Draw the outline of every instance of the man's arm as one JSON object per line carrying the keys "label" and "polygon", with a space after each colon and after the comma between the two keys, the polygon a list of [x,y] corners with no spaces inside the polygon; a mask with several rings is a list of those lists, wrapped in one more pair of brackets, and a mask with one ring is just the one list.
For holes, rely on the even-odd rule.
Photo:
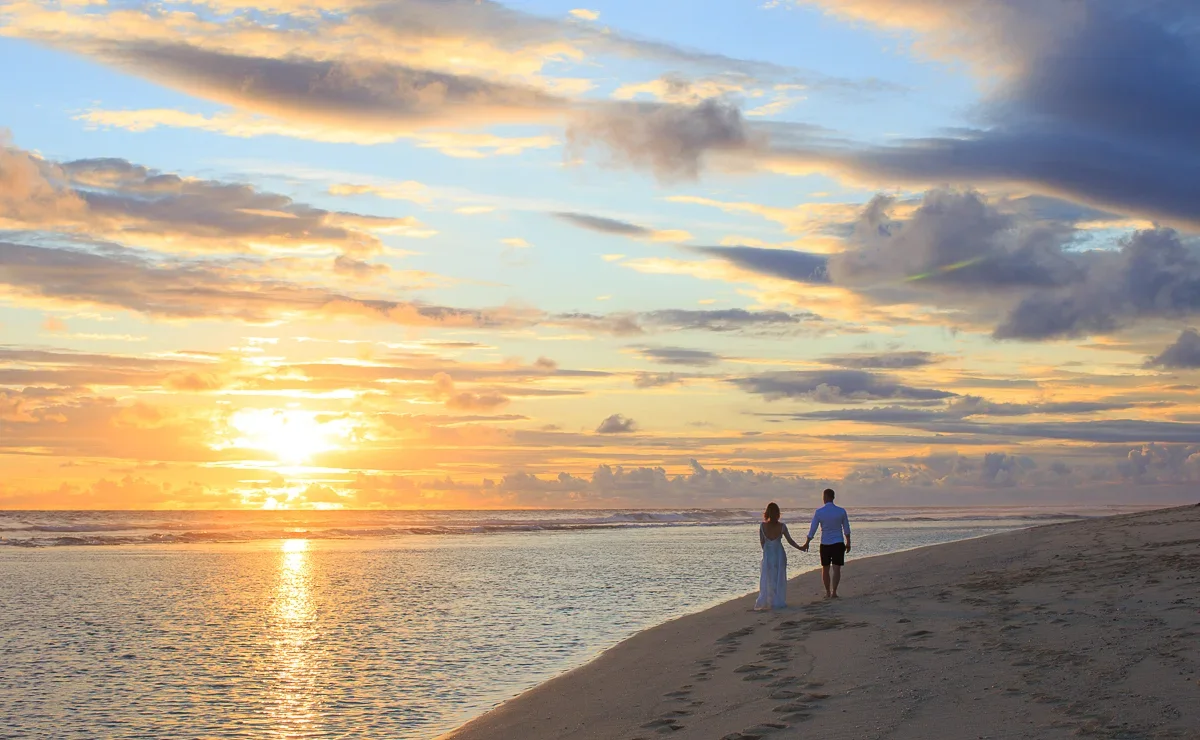
{"label": "man's arm", "polygon": [[811,524],[806,541],[802,549],[807,549],[815,534],[819,523],[818,515],[815,511]]}
{"label": "man's arm", "polygon": [[851,534],[848,516],[848,513],[844,512],[843,515],[842,527],[845,541],[846,551],[849,552],[851,548]]}

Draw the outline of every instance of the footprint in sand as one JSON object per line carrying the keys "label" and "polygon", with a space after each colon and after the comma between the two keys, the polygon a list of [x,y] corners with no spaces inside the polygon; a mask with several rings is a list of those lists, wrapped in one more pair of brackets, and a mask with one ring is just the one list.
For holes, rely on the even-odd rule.
{"label": "footprint in sand", "polygon": [[674,732],[682,729],[685,727],[675,719],[671,718],[665,718],[654,720],[641,725],[642,728],[655,730],[660,733],[664,733]]}
{"label": "footprint in sand", "polygon": [[805,695],[803,692],[784,689],[786,690],[777,690],[769,694],[768,697],[773,700],[787,700],[796,699]]}
{"label": "footprint in sand", "polygon": [[788,725],[782,723],[768,722],[749,728],[738,733],[734,733],[724,736],[721,740],[760,740],[768,734],[782,730],[787,729]]}

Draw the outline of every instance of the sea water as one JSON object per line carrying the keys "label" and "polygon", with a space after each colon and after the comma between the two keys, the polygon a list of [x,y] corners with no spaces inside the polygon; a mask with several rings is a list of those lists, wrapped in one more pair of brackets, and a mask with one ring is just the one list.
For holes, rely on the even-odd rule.
{"label": "sea water", "polygon": [[[0,512],[0,738],[433,738],[524,690],[590,659],[604,649],[642,629],[757,589],[759,550],[756,512],[733,510],[618,511],[416,512]],[[895,509],[853,510],[854,546],[842,589],[853,596],[853,559],[1117,510]],[[809,554],[788,550],[792,575],[819,567],[815,550]],[[792,536],[803,537],[807,522],[794,519]]]}

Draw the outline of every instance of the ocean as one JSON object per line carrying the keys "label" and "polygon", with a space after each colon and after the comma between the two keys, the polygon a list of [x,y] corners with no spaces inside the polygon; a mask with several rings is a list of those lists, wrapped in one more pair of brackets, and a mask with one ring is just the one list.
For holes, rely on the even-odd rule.
{"label": "ocean", "polygon": [[[742,510],[447,512],[0,512],[0,738],[434,738],[522,691],[577,665],[640,630],[757,589],[759,512]],[[895,508],[851,509],[855,547],[846,567],[842,591],[854,595],[854,559],[1036,525],[1132,510],[1117,508]],[[814,549],[810,554],[788,550],[792,575],[820,566]],[[798,540],[807,532],[807,517],[792,517],[791,531]]]}

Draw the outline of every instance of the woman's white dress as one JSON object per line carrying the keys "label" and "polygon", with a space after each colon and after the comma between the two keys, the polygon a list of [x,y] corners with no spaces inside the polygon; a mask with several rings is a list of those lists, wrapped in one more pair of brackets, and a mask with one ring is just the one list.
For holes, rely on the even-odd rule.
{"label": "woman's white dress", "polygon": [[754,609],[763,609],[768,608],[777,609],[785,607],[785,593],[787,577],[787,556],[782,542],[788,534],[785,524],[778,538],[773,540],[766,537],[765,524],[760,524],[760,535],[763,553],[760,577],[760,590]]}

